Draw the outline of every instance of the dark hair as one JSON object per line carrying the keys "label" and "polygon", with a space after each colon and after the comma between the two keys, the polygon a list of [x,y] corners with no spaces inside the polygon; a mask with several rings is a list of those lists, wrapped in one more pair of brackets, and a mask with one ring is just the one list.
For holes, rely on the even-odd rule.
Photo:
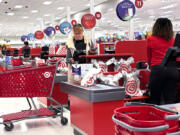
{"label": "dark hair", "polygon": [[30,44],[26,41],[25,40],[24,45],[28,45]]}
{"label": "dark hair", "polygon": [[153,36],[157,36],[165,38],[168,42],[169,41],[172,39],[173,35],[173,26],[171,22],[168,18],[158,18],[155,23],[153,27],[152,34]]}

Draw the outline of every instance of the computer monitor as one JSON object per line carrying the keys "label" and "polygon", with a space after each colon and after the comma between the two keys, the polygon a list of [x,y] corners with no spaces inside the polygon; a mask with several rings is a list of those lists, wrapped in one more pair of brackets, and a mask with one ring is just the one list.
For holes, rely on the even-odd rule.
{"label": "computer monitor", "polygon": [[173,47],[169,47],[167,51],[166,52],[166,53],[163,58],[161,64],[163,66],[177,66],[176,58],[180,56],[180,34],[176,34],[174,45]]}
{"label": "computer monitor", "polygon": [[180,34],[176,34],[174,45],[174,47],[176,47],[180,48]]}

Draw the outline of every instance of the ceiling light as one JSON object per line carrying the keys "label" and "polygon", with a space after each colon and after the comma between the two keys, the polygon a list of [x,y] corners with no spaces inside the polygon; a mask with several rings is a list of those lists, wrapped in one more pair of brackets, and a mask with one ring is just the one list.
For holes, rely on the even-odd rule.
{"label": "ceiling light", "polygon": [[44,5],[48,5],[52,4],[52,1],[47,1],[43,2]]}
{"label": "ceiling light", "polygon": [[165,11],[167,12],[163,12],[163,14],[167,14],[175,12],[173,11]]}
{"label": "ceiling light", "polygon": [[44,23],[47,24],[51,22],[47,21]]}
{"label": "ceiling light", "polygon": [[37,10],[32,10],[31,13],[37,13],[39,11]]}
{"label": "ceiling light", "polygon": [[57,10],[63,10],[65,8],[63,7],[58,7]]}
{"label": "ceiling light", "polygon": [[88,7],[91,5],[89,4],[84,5],[87,7]]}
{"label": "ceiling light", "polygon": [[12,12],[9,13],[7,13],[7,15],[12,16],[15,14]]}
{"label": "ceiling light", "polygon": [[17,5],[13,8],[18,8],[19,9],[23,7],[22,5]]}
{"label": "ceiling light", "polygon": [[51,16],[48,14],[43,15],[46,17]]}
{"label": "ceiling light", "polygon": [[24,16],[21,18],[25,19],[30,18],[28,16]]}
{"label": "ceiling light", "polygon": [[171,4],[166,6],[161,7],[160,9],[164,10],[165,9],[173,8],[177,6],[177,3],[173,3],[175,4]]}
{"label": "ceiling light", "polygon": [[42,20],[42,18],[38,18],[35,20]]}

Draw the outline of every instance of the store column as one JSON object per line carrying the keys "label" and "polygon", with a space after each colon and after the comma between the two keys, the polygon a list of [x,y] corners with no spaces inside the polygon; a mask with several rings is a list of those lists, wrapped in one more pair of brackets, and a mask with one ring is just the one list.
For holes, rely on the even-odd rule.
{"label": "store column", "polygon": [[[95,13],[95,9],[94,7],[95,3],[94,5],[94,0],[90,0],[90,12],[93,16]],[[91,39],[94,44],[95,42],[95,28],[92,28],[91,31]]]}
{"label": "store column", "polygon": [[129,22],[129,40],[134,40],[134,19],[132,18]]}

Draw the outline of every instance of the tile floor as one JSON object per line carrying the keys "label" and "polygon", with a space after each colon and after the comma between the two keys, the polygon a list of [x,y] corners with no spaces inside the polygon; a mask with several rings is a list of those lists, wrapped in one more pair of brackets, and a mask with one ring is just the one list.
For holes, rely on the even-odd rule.
{"label": "tile floor", "polygon": [[[40,119],[26,120],[15,123],[13,124],[15,125],[13,131],[11,131],[9,132],[4,130],[4,125],[0,125],[0,135],[74,135],[73,133],[73,129],[70,124],[70,115],[69,111],[65,110],[64,116],[67,117],[69,122],[68,123],[66,126],[62,126],[60,122],[60,118],[59,117],[55,118],[44,118]],[[0,115],[15,112],[17,112],[24,109],[28,109],[28,105],[25,98],[0,98]],[[2,122],[2,118],[0,121],[1,122]],[[36,102],[37,103],[38,103],[37,99]]]}

